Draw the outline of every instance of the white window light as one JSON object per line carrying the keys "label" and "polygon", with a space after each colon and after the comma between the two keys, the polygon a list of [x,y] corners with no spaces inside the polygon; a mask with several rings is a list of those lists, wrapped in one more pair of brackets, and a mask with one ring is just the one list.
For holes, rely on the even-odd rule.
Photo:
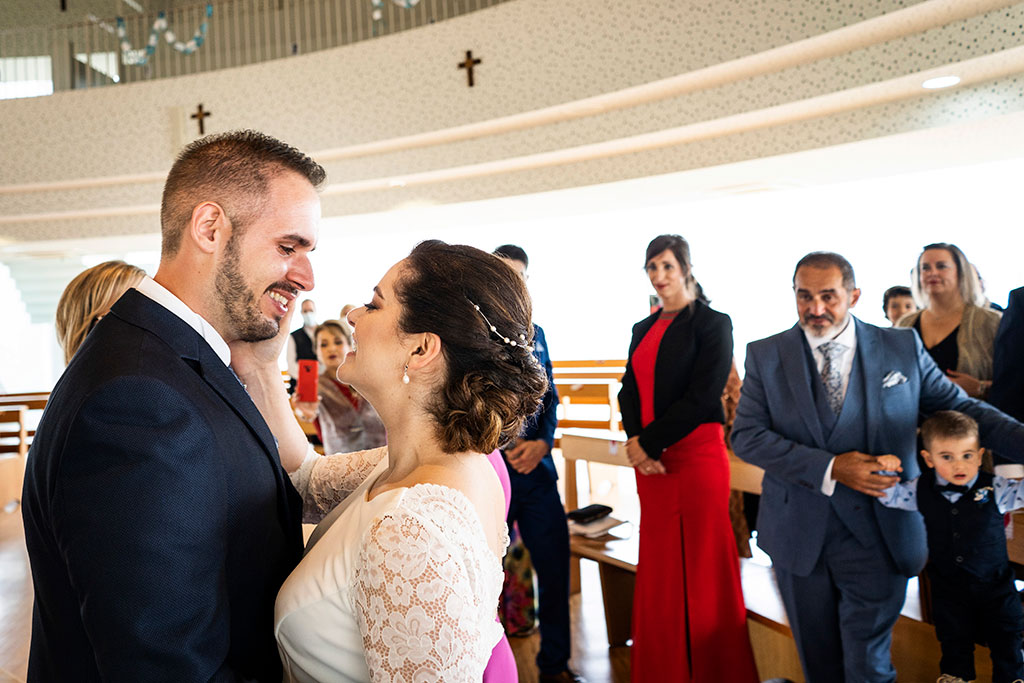
{"label": "white window light", "polygon": [[954,86],[961,82],[960,77],[953,75],[947,75],[928,79],[922,83],[922,87],[926,89],[940,89]]}

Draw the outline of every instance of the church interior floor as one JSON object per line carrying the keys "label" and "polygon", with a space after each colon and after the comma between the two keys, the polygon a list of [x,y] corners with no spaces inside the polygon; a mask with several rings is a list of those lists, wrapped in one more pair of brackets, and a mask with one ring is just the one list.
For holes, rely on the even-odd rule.
{"label": "church interior floor", "polygon": [[32,605],[31,579],[19,506],[12,509],[0,509],[0,683],[24,683],[27,669]]}
{"label": "church interior floor", "polygon": [[[572,652],[570,666],[590,683],[628,683],[630,679],[630,647],[622,646],[609,648],[607,638],[598,567],[596,563],[584,559],[581,564],[581,593],[570,597]],[[529,636],[509,638],[518,668],[520,683],[538,683],[538,673],[535,662],[540,642],[539,634],[535,632]]]}
{"label": "church interior floor", "polygon": [[[24,683],[27,669],[32,603],[31,580],[19,507],[11,510],[0,510],[0,683]],[[629,679],[629,647],[608,648],[597,565],[584,560],[581,573],[582,593],[572,597],[573,641],[572,666],[591,683],[626,683]],[[534,661],[539,645],[539,635],[535,634],[526,637],[510,639],[520,673],[520,682],[534,683],[538,680]]]}

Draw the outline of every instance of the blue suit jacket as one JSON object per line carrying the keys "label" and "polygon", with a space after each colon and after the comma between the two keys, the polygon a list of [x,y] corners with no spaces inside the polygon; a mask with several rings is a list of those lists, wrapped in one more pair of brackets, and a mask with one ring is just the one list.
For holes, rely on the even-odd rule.
{"label": "blue suit jacket", "polygon": [[[557,425],[557,408],[559,401],[553,375],[553,367],[544,332],[540,325],[533,323],[534,332],[533,347],[533,354],[545,371],[548,384],[541,403],[534,415],[526,421],[521,438],[525,441],[542,440],[548,444],[548,453],[543,457],[534,470],[527,475],[520,474],[506,462],[510,477],[514,480],[519,477],[530,477],[537,481],[556,482],[558,477],[550,450],[553,446],[555,432]],[[503,450],[502,455],[506,457]]]}
{"label": "blue suit jacket", "polygon": [[[806,358],[809,351],[802,328],[797,327],[747,346],[746,372],[731,439],[735,454],[765,470],[758,522],[758,541],[778,566],[799,575],[809,575],[821,554],[831,505],[843,520],[853,520],[854,532],[860,539],[884,544],[902,573],[915,576],[927,559],[924,526],[918,513],[885,508],[870,497],[838,484],[832,498],[820,492],[824,474],[833,456],[842,451],[831,450],[816,410],[811,385],[813,378]],[[942,409],[960,410],[978,420],[983,445],[992,445],[1016,461],[1024,461],[1024,426],[984,403],[970,398],[939,370],[912,329],[883,329],[854,319],[858,338],[853,370],[863,391],[848,391],[842,411],[852,410],[861,415],[860,431],[865,435],[862,444],[844,444],[843,451],[856,449],[872,455],[893,454],[902,459],[904,480],[915,477],[919,472],[915,456],[918,416]],[[900,373],[905,380],[883,388],[883,379],[891,373]]]}
{"label": "blue suit jacket", "polygon": [[995,342],[993,361],[993,381],[988,399],[995,406],[1018,419],[1024,419],[1024,287],[1010,291],[1007,307],[1001,321]]}
{"label": "blue suit jacket", "polygon": [[239,382],[202,337],[175,315],[135,290],[129,290],[89,335],[51,394],[29,455],[23,495],[23,516],[35,591],[29,681],[281,681],[281,670],[273,634],[273,605],[278,588],[302,555],[300,500],[281,467],[273,436]]}

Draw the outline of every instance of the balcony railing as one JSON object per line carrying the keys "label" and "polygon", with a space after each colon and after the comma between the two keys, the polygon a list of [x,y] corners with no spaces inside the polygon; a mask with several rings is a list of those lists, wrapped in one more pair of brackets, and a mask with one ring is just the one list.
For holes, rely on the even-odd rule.
{"label": "balcony railing", "polygon": [[[373,0],[228,0],[182,7],[167,12],[165,30],[157,14],[137,14],[120,19],[92,17],[85,23],[55,27],[0,30],[0,99],[51,94],[56,91],[130,83],[229,68],[323,50],[429,24],[498,4],[508,0],[422,0],[409,9],[389,0],[375,6]],[[189,40],[200,34],[200,45],[190,52]],[[153,35],[157,41],[151,55],[145,50]],[[206,21],[205,35],[199,32]]]}

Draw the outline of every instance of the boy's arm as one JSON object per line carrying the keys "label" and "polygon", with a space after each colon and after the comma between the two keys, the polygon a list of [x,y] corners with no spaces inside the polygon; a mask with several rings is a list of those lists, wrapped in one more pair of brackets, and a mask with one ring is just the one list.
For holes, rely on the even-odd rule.
{"label": "boy's arm", "polygon": [[900,482],[885,490],[882,497],[877,499],[879,503],[890,508],[912,511],[917,511],[916,495],[918,479],[916,478],[906,482]]}

